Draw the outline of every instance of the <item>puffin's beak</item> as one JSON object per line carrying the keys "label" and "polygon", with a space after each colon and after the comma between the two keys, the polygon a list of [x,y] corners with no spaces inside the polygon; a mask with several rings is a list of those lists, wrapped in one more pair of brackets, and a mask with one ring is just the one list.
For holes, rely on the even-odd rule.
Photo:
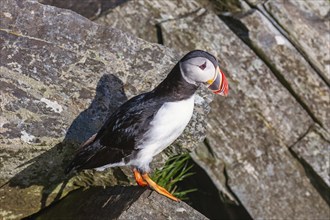
{"label": "puffin's beak", "polygon": [[218,94],[223,96],[227,96],[228,94],[228,82],[226,78],[224,73],[221,71],[219,67],[217,67],[216,72],[216,73],[213,79],[209,80],[207,83],[209,84],[208,88],[211,89],[214,94]]}

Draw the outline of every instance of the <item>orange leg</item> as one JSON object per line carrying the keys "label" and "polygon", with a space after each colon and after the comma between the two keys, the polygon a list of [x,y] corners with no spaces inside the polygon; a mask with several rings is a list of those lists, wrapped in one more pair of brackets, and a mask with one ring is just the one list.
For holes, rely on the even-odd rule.
{"label": "orange leg", "polygon": [[180,201],[179,199],[175,197],[164,188],[160,186],[152,180],[150,178],[148,175],[149,174],[144,173],[146,174],[142,174],[142,177],[147,183],[150,187],[160,194],[165,196],[173,200],[178,202]]}
{"label": "orange leg", "polygon": [[133,168],[134,176],[136,181],[138,185],[144,187],[148,185],[148,183],[144,181],[144,180],[139,172],[136,168]]}

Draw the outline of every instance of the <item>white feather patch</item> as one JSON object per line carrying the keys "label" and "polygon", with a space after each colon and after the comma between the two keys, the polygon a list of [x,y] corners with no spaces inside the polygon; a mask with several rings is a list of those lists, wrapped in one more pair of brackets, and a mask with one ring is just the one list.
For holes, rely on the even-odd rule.
{"label": "white feather patch", "polygon": [[110,164],[105,165],[100,167],[95,168],[96,171],[103,171],[108,168],[113,167],[124,166],[125,164],[122,160],[121,162]]}
{"label": "white feather patch", "polygon": [[188,99],[175,102],[169,102],[164,104],[159,110],[150,124],[150,129],[144,136],[138,148],[141,151],[127,164],[135,166],[147,172],[150,170],[149,165],[155,155],[159,153],[167,147],[172,143],[180,136],[192,117],[194,105],[194,95]]}

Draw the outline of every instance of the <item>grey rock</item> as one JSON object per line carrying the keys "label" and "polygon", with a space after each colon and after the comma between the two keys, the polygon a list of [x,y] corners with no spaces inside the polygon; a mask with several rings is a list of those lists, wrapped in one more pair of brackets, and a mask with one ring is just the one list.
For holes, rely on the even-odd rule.
{"label": "grey rock", "polygon": [[[238,113],[241,111],[251,111],[254,113],[258,112],[259,117],[269,124],[269,128],[274,129],[279,137],[283,140],[286,145],[292,145],[308,128],[312,122],[310,118],[304,110],[281,84],[270,70],[255,53],[238,38],[216,15],[206,12],[201,15],[198,11],[196,14],[177,20],[162,23],[162,30],[166,46],[174,48],[180,48],[184,51],[198,48],[213,52],[219,59],[221,68],[227,73],[230,79],[230,97],[225,99],[217,97],[222,102],[215,108],[211,108],[222,112],[226,109],[233,112],[236,108]],[[238,104],[245,102],[246,107],[238,108]],[[238,117],[233,117],[242,123],[245,121]],[[227,105],[236,106],[232,111]],[[242,135],[251,133],[242,131]],[[236,131],[235,127],[229,128]],[[242,139],[237,142],[242,143]],[[251,138],[246,137],[247,141]],[[248,106],[251,110],[246,109]]]}
{"label": "grey rock", "polygon": [[[244,24],[249,34],[247,35],[245,40],[266,61],[279,76],[280,80],[284,81],[287,86],[313,118],[329,131],[330,129],[330,92],[329,88],[326,84],[314,70],[310,66],[289,41],[258,11],[253,10],[238,19]],[[328,137],[327,131],[316,126],[317,130],[313,129],[301,140],[291,148],[295,152],[299,158],[302,158],[304,166],[311,166],[315,173],[320,176],[329,188],[329,154],[327,153]]]}
{"label": "grey rock", "polygon": [[132,0],[112,10],[107,14],[95,20],[95,22],[117,28],[124,31],[132,34],[147,41],[156,43],[160,41],[157,31],[157,25],[161,22],[174,19],[185,15],[195,11],[200,7],[196,0],[188,1],[181,0],[167,1],[152,1],[136,0]]}
{"label": "grey rock", "polygon": [[328,204],[323,200],[314,187],[311,186],[310,179],[306,177],[303,167],[291,156],[287,150],[280,149],[280,145],[273,144],[268,147],[272,149],[268,153],[256,158],[248,158],[242,162],[230,165],[227,170],[228,176],[228,183],[237,196],[255,219],[328,219],[330,211]]}
{"label": "grey rock", "polygon": [[330,51],[328,46],[330,34],[329,32],[330,24],[329,20],[330,10],[330,5],[329,1],[311,1],[281,0],[276,1],[269,1],[265,3],[265,7],[268,12],[288,34],[290,38],[295,44],[308,58],[314,65],[318,72],[322,75],[329,85],[330,83]]}
{"label": "grey rock", "polygon": [[[254,218],[312,218],[316,217],[327,218],[329,209],[327,205],[310,182],[301,165],[291,154],[288,148],[297,142],[305,133],[313,123],[308,114],[282,85],[261,60],[245,45],[214,15],[206,13],[204,9],[184,15],[165,20],[160,18],[159,11],[161,11],[161,16],[172,16],[173,12],[163,5],[163,10],[157,9],[157,13],[148,11],[145,19],[153,21],[162,20],[160,24],[163,44],[184,51],[198,48],[210,51],[217,55],[221,60],[221,64],[230,77],[230,96],[224,100],[220,98],[213,104],[208,126],[208,132],[209,148],[204,146],[196,148],[193,155],[196,162],[202,166],[213,180],[216,186],[231,200],[235,200],[231,192],[232,190]],[[150,40],[148,35],[142,34],[144,30],[136,21],[132,21],[134,28],[127,31],[135,35],[134,27],[139,27],[139,37]],[[130,17],[130,10],[124,8],[128,5],[123,5],[116,13],[124,17]],[[313,74],[312,79],[312,85],[322,85],[320,90],[324,90],[323,83]],[[253,5],[258,5],[266,1],[248,1]],[[307,65],[302,58],[296,57],[303,65]],[[304,97],[305,93],[299,94],[308,101],[309,96]],[[281,192],[283,196],[279,198],[277,191]],[[317,107],[311,106],[318,113]],[[111,20],[117,22],[116,16]],[[303,83],[292,86],[296,88]],[[225,178],[227,173],[229,180]],[[178,11],[182,10],[179,6]]]}
{"label": "grey rock", "polygon": [[288,89],[295,95],[300,102],[315,120],[321,124],[330,131],[330,90],[328,86],[309,64],[300,54],[292,44],[273,26],[271,22],[258,11],[254,10],[239,19],[245,26],[247,28],[248,34],[246,41],[250,42],[250,44],[261,57],[265,60],[275,73],[277,73],[279,79],[286,84]]}
{"label": "grey rock", "polygon": [[[62,184],[66,180],[63,171],[74,150],[84,141],[98,130],[107,117],[122,103],[133,96],[152,89],[163,79],[181,57],[177,52],[159,45],[149,43],[115,29],[97,24],[71,11],[40,4],[35,1],[15,1],[7,0],[1,2],[0,42],[1,46],[0,71],[1,98],[0,107],[0,138],[1,146],[0,185],[1,215],[19,218],[37,211],[79,185],[111,185],[130,182],[129,169],[110,170],[103,173],[88,171]],[[191,151],[205,136],[205,115],[209,108],[208,104],[213,97],[203,89],[197,94],[196,109],[192,120],[181,139],[173,145],[174,150],[181,151],[180,145]],[[164,155],[160,155],[154,166],[160,163]]]}
{"label": "grey rock", "polygon": [[[288,148],[298,141],[313,123],[311,119],[306,112],[289,92],[277,79],[261,59],[248,47],[214,14],[206,12],[201,14],[197,13],[177,20],[165,22],[161,24],[165,46],[187,50],[198,48],[211,51],[219,57],[221,68],[228,74],[230,90],[228,98],[217,97],[213,103],[208,119],[208,129],[209,155],[205,157],[205,150],[199,151],[198,147],[194,154],[196,160],[203,166],[220,190],[224,189],[229,198],[232,197],[226,187],[229,187],[253,218],[260,219],[297,219],[328,218],[329,207],[310,182],[302,167],[290,153]],[[223,163],[225,172],[228,177],[227,181],[223,181],[222,169]]]}
{"label": "grey rock", "polygon": [[329,162],[330,154],[330,136],[328,132],[318,126],[316,126],[309,130],[309,132],[300,140],[290,148],[295,152],[297,156],[305,161],[322,179],[327,186],[329,191],[330,183],[330,179],[329,175],[330,167],[330,160]]}
{"label": "grey rock", "polygon": [[48,220],[55,219],[117,219],[127,220],[134,219],[190,219],[207,219],[207,218],[183,202],[174,202],[154,192],[137,187],[132,186],[128,187],[117,186],[108,188],[98,187],[94,187],[84,190],[77,190],[71,193],[59,202],[50,207],[43,210],[39,213],[35,214],[31,217],[42,220],[43,218]]}

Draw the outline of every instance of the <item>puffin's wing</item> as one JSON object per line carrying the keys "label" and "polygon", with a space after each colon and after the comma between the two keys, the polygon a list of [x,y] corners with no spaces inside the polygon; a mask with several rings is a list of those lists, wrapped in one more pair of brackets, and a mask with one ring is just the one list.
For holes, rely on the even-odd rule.
{"label": "puffin's wing", "polygon": [[148,98],[148,94],[144,93],[131,99],[118,108],[109,118],[102,127],[97,134],[94,135],[83,144],[78,150],[73,160],[66,170],[68,172],[73,169],[85,169],[101,167],[102,166],[119,162],[125,157],[131,154],[135,150],[137,142],[139,141],[148,130],[149,125],[160,107],[162,106],[162,102]]}

